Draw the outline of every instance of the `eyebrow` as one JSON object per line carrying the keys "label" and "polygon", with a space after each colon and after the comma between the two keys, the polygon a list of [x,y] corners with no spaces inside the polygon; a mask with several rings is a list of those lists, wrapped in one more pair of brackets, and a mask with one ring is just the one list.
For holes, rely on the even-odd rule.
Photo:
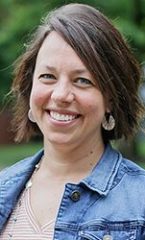
{"label": "eyebrow", "polygon": [[[84,68],[80,69],[82,68],[78,69],[77,68],[73,70],[72,69],[72,73],[77,74],[82,74],[89,73],[89,70],[88,70]],[[44,66],[49,70],[52,71],[56,71],[56,68],[52,66],[48,65]]]}

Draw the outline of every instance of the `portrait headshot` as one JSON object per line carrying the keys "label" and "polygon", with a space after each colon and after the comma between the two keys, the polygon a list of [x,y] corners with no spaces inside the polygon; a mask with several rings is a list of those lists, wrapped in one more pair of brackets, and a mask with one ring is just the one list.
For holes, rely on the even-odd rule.
{"label": "portrait headshot", "polygon": [[30,157],[26,156],[0,172],[0,239],[5,240],[44,239],[57,240],[145,240],[145,170],[122,153],[116,148],[114,143],[121,139],[128,140],[132,139],[140,127],[140,123],[145,115],[145,109],[139,93],[140,86],[142,82],[142,69],[128,42],[114,24],[112,20],[98,8],[87,4],[75,2],[64,4],[47,12],[29,38],[23,52],[15,62],[14,71],[10,92],[12,113],[12,127],[14,134],[14,138],[17,143],[28,142],[33,138],[39,138],[43,147]]}

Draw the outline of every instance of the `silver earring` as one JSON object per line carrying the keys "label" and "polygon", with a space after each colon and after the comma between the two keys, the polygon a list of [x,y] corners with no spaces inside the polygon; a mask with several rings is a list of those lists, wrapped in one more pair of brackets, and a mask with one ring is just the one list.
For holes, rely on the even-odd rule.
{"label": "silver earring", "polygon": [[105,115],[102,123],[102,126],[105,130],[110,131],[114,129],[115,125],[115,120],[111,113],[108,113],[107,115],[106,113],[106,117]]}
{"label": "silver earring", "polygon": [[28,113],[28,117],[31,122],[35,123],[36,121],[35,120],[31,109],[29,109]]}

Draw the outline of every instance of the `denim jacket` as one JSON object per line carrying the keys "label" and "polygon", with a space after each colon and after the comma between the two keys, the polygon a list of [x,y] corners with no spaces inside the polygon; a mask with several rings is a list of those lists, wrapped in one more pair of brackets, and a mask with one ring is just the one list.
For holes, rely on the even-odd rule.
{"label": "denim jacket", "polygon": [[[141,240],[145,239],[145,171],[134,163],[122,157],[120,153],[108,145],[105,150],[99,162],[93,170],[91,174],[77,184],[66,183],[64,192],[59,209],[55,225],[54,240],[136,240],[134,239]],[[23,160],[4,170],[0,174],[0,229],[1,231],[13,209],[21,192],[24,188],[26,183],[33,172],[36,164],[40,159],[43,153],[43,150],[33,156]]]}

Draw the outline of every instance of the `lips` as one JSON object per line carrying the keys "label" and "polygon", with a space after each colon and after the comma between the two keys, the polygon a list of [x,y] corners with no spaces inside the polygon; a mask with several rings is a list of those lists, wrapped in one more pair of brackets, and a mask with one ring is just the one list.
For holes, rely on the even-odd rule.
{"label": "lips", "polygon": [[53,110],[49,111],[49,113],[52,119],[57,120],[55,121],[66,122],[72,121],[80,116],[79,114],[74,114],[66,113],[68,114],[58,112],[56,111],[51,111]]}

